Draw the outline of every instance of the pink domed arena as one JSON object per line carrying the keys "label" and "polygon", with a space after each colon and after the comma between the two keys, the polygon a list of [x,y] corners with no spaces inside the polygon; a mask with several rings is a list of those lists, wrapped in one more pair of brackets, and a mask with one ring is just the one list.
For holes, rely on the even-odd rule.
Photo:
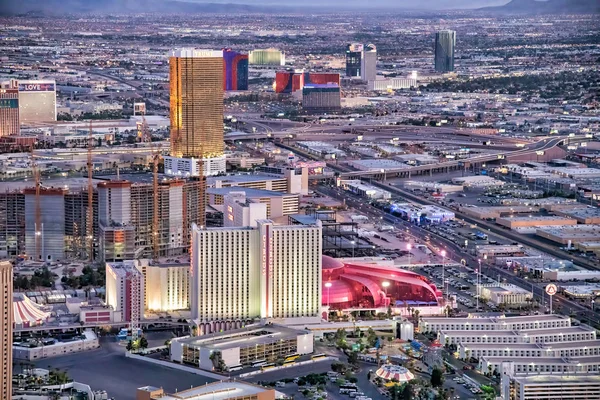
{"label": "pink domed arena", "polygon": [[398,307],[417,305],[439,305],[442,298],[442,292],[427,278],[413,272],[392,267],[356,262],[346,262],[327,256],[322,256],[322,272],[323,276],[322,299],[322,305],[328,305],[333,309],[386,307],[390,305]]}

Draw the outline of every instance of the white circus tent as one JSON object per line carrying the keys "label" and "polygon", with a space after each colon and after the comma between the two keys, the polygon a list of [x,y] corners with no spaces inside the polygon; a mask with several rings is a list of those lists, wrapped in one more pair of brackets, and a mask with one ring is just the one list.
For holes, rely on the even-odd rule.
{"label": "white circus tent", "polygon": [[13,308],[14,324],[16,328],[24,327],[28,327],[40,325],[47,321],[50,316],[50,312],[45,311],[43,307],[33,301],[23,293],[14,293],[13,298]]}
{"label": "white circus tent", "polygon": [[414,375],[406,368],[401,366],[389,364],[386,364],[380,367],[376,372],[376,375],[381,378],[387,380],[394,380],[400,383],[407,382],[414,379]]}

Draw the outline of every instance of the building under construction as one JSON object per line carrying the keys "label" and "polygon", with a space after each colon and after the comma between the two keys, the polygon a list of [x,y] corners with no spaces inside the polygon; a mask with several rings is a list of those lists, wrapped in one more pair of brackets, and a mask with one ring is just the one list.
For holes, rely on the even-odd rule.
{"label": "building under construction", "polygon": [[[161,180],[157,186],[157,226],[154,230],[154,182],[135,182],[120,180],[110,180],[96,184],[92,195],[94,260],[103,261],[118,261],[132,259],[175,255],[187,252],[192,223],[204,224],[203,205],[205,201],[202,189],[204,180]],[[71,188],[41,186],[37,201],[35,188],[8,191],[0,194],[0,257],[16,257],[22,255],[31,260],[53,262],[69,259],[89,259],[88,240],[88,192],[86,186]]]}

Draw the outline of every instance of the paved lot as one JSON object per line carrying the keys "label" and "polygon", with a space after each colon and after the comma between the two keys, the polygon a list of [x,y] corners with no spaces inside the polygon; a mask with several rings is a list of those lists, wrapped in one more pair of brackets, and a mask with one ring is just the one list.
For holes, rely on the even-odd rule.
{"label": "paved lot", "polygon": [[59,368],[67,371],[70,377],[78,382],[89,384],[93,390],[106,390],[108,394],[118,400],[135,400],[136,388],[147,385],[162,387],[168,392],[180,391],[195,386],[203,385],[214,380],[202,376],[126,358],[124,348],[115,343],[113,337],[101,338],[101,348],[97,350],[37,361],[36,366],[42,368]]}

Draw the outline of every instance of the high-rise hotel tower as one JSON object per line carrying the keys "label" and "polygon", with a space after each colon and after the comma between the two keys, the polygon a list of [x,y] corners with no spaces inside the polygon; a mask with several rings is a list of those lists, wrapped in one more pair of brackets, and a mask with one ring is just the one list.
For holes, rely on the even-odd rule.
{"label": "high-rise hotel tower", "polygon": [[456,32],[451,30],[443,30],[436,33],[435,42],[435,71],[443,73],[454,71],[454,52],[456,40]]}
{"label": "high-rise hotel tower", "polygon": [[225,171],[223,112],[223,99],[224,77],[223,51],[190,49],[179,49],[171,52],[169,61],[170,65],[170,112],[171,132],[170,136],[171,146],[170,156],[165,158],[165,171],[167,175],[186,177],[201,175],[200,168],[203,164],[204,175],[214,175]]}
{"label": "high-rise hotel tower", "polygon": [[259,318],[283,322],[290,320],[320,320],[321,298],[322,241],[320,224],[304,226],[290,225],[276,225],[270,220],[259,220],[256,227],[204,228],[193,227],[191,271],[190,275],[191,309],[192,319],[198,321],[202,333],[210,332],[250,320]]}

